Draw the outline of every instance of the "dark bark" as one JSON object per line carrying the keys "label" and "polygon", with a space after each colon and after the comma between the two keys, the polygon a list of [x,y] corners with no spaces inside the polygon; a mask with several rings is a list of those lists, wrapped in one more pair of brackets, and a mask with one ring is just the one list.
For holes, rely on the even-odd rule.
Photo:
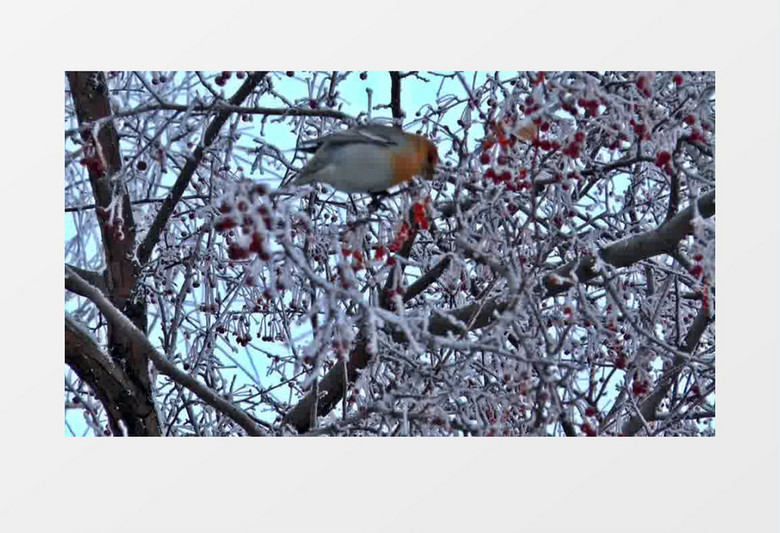
{"label": "dark bark", "polygon": [[[146,237],[139,247],[136,262],[136,232],[129,195],[121,179],[121,158],[117,133],[110,120],[101,124],[96,137],[92,138],[94,122],[111,117],[106,80],[102,72],[68,72],[67,75],[83,141],[90,150],[84,152],[98,215],[118,196],[121,212],[99,218],[106,262],[105,283],[96,285],[107,295],[111,304],[122,312],[145,337],[147,325],[146,302],[142,294],[137,294],[137,282],[142,266],[148,261],[157,242],[209,146],[215,141],[221,128],[233,112],[232,107],[239,105],[251,94],[266,72],[252,73],[228,103],[232,110],[221,110],[209,125],[204,138],[178,177],[170,194],[163,202]],[[84,338],[79,336],[75,330],[68,332],[66,342],[66,360],[84,381],[90,385],[107,410],[113,433],[122,434],[120,419],[129,435],[160,435],[161,431],[153,401],[149,373],[148,347],[136,337],[126,335],[125,328],[117,328],[116,321],[108,321],[108,347],[111,360],[115,365],[110,375],[96,366],[99,359]],[[98,282],[98,276],[82,271],[93,282]]]}
{"label": "dark bark", "polygon": [[[676,383],[685,361],[684,357],[676,355],[671,365],[667,365],[664,373],[660,379],[658,387],[643,401],[639,408],[641,415],[637,414],[624,424],[621,433],[625,435],[634,435],[644,427],[642,418],[648,421],[658,419],[656,410],[673,385]],[[687,335],[681,348],[684,353],[693,353],[701,337],[712,320],[706,305],[702,305]]]}
{"label": "dark bark", "polygon": [[399,71],[390,71],[391,85],[391,97],[390,106],[395,125],[400,128],[402,126],[404,115],[401,105],[401,83],[402,77]]}
{"label": "dark bark", "polygon": [[[174,382],[190,390],[205,403],[213,407],[231,419],[246,431],[248,435],[261,436],[266,434],[265,430],[246,413],[189,374],[179,369],[164,356],[157,351],[146,336],[98,290],[87,283],[74,272],[65,267],[65,284],[68,289],[82,294],[96,305],[108,322],[120,333],[137,347],[155,366],[159,372],[167,376]],[[132,396],[134,384],[124,379],[121,370],[100,359],[99,355],[92,346],[87,350],[80,349],[79,343],[84,347],[87,336],[82,335],[78,337],[71,333],[71,344],[77,351],[71,356],[95,363],[89,365],[84,371],[85,375],[96,374],[103,378],[102,382],[108,384],[112,392],[115,387],[125,390],[118,390],[117,395]],[[128,427],[128,434],[144,434],[131,432]],[[142,413],[147,417],[152,413]],[[77,328],[71,327],[77,334]],[[66,317],[66,334],[68,325]]]}
{"label": "dark bark", "polygon": [[[145,332],[147,327],[146,304],[144,298],[134,298],[133,294],[141,266],[131,260],[135,253],[136,230],[128,192],[121,178],[121,158],[117,133],[111,120],[101,126],[95,139],[91,125],[96,121],[110,117],[111,113],[107,84],[103,72],[68,72],[67,76],[75,109],[85,146],[86,164],[96,206],[105,212],[116,197],[121,210],[109,217],[99,218],[106,265],[105,290],[112,304],[123,312],[139,330]],[[129,435],[160,435],[160,430],[152,400],[147,356],[109,323],[108,332],[109,355],[140,392],[129,395],[128,400],[138,403],[120,411]],[[100,397],[111,397],[110,391],[94,391]],[[84,359],[71,357],[71,361],[85,361]],[[106,381],[91,383],[97,386]],[[155,420],[147,420],[151,415]]]}
{"label": "dark bark", "polygon": [[[173,186],[170,193],[161,206],[144,240],[140,245],[138,251],[139,260],[142,265],[147,263],[170,217],[189,184],[198,166],[204,158],[207,150],[216,139],[222,127],[234,111],[226,110],[218,113],[207,128],[203,140],[195,149],[185,165]],[[239,89],[229,100],[229,106],[240,106],[265,76],[267,72],[256,72],[250,74]]]}
{"label": "dark bark", "polygon": [[144,393],[134,382],[130,381],[125,371],[118,367],[107,354],[102,351],[93,337],[73,320],[65,316],[65,362],[74,370],[81,380],[88,384],[105,409],[111,431],[115,435],[123,435],[125,431],[130,435],[138,435],[159,434],[159,425],[155,411],[144,399]]}
{"label": "dark bark", "polygon": [[[600,256],[603,261],[615,267],[625,267],[657,255],[672,253],[681,240],[692,231],[693,206],[691,205],[654,230],[628,237],[601,249]],[[594,257],[587,257],[565,264],[546,276],[543,281],[548,297],[565,292],[575,284],[572,273],[576,274],[576,280],[580,282],[588,281],[599,275],[594,269],[595,261]],[[697,201],[700,217],[709,218],[715,214],[715,190],[703,194]]]}

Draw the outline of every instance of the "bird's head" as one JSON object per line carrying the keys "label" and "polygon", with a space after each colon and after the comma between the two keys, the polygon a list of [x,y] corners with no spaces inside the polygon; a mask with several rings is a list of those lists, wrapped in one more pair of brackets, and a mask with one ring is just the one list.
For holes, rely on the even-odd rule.
{"label": "bird's head", "polygon": [[428,138],[420,137],[418,149],[422,156],[422,165],[420,173],[425,179],[430,180],[434,177],[434,173],[439,160],[437,147]]}

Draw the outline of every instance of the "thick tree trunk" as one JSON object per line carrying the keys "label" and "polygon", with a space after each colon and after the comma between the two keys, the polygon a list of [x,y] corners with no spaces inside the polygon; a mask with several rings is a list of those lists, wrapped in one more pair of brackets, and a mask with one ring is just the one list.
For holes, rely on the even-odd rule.
{"label": "thick tree trunk", "polygon": [[[146,332],[147,323],[145,299],[133,294],[141,265],[134,261],[136,231],[128,193],[118,175],[121,169],[118,133],[110,121],[95,128],[92,124],[111,115],[107,84],[103,72],[68,72],[67,76],[85,147],[84,165],[89,169],[89,177],[98,214],[107,213],[110,204],[120,207],[106,217],[99,217],[106,265],[106,292],[113,305],[121,310],[141,331]],[[109,353],[113,361],[134,387],[132,391],[122,387],[109,386],[103,372],[95,371],[89,363],[95,360],[77,352],[86,344],[76,341],[76,335],[66,336],[66,361],[103,401],[113,434],[144,435],[161,435],[161,430],[152,399],[147,357],[143,350],[118,332],[109,323],[108,330]]]}

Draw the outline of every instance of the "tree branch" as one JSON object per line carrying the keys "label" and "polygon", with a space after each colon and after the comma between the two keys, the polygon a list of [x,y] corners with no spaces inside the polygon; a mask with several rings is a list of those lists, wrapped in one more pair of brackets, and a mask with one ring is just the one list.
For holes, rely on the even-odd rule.
{"label": "tree branch", "polygon": [[[693,205],[689,207],[655,230],[620,241],[602,250],[602,259],[615,266],[624,266],[672,249],[690,230],[690,223],[693,216]],[[495,320],[495,316],[510,307],[513,299],[505,296],[493,298],[484,302],[477,302],[450,312],[433,316],[429,322],[428,332],[439,336],[454,332],[460,333],[467,329],[473,330],[487,326]],[[343,392],[344,380],[344,365],[334,365],[320,383],[320,399],[317,410],[318,415],[327,414],[335,405]],[[301,433],[311,428],[309,416],[313,407],[314,397],[310,392],[288,414],[287,421]],[[351,384],[357,376],[358,370],[365,368],[371,358],[367,339],[359,339],[352,352],[347,367],[347,379]],[[559,278],[567,277],[576,265],[579,281],[591,279],[597,275],[593,270],[593,259],[568,264],[555,271]],[[714,189],[697,200],[700,214],[706,218],[714,215]],[[573,285],[572,281],[564,280],[561,286],[548,285],[547,297],[564,291]],[[388,305],[382,298],[382,306]]]}
{"label": "tree branch", "polygon": [[[245,107],[223,103],[217,103],[213,105],[196,105],[192,107],[185,105],[165,102],[165,103],[146,105],[118,112],[111,116],[110,120],[158,111],[171,111],[197,113],[211,113],[218,112],[239,113],[243,115],[257,115],[291,117],[311,116],[316,117],[328,117],[350,122],[355,121],[353,117],[340,111],[328,109],[295,108]],[[103,119],[92,122],[88,122],[76,129],[65,130],[65,137],[73,135],[79,131],[87,130],[97,124],[101,127],[110,121],[107,119]]]}
{"label": "tree branch", "polygon": [[[632,236],[612,244],[601,250],[600,256],[603,261],[615,267],[625,267],[656,255],[672,252],[680,241],[692,231],[691,224],[694,212],[692,204],[688,207],[654,230]],[[595,258],[587,257],[563,265],[544,277],[543,284],[547,290],[546,298],[564,292],[574,285],[574,280],[571,276],[572,272],[576,272],[576,279],[580,282],[591,280],[599,274],[594,270]],[[699,213],[704,219],[715,215],[715,190],[713,189],[697,199]]]}
{"label": "tree branch", "polygon": [[86,329],[67,314],[65,320],[65,361],[90,388],[105,408],[109,424],[114,435],[152,435],[159,436],[161,432],[154,409],[145,398],[145,394],[109,356],[100,349],[97,342]]}
{"label": "tree branch", "polygon": [[[207,128],[203,140],[195,149],[192,155],[187,161],[172,188],[170,193],[161,206],[144,240],[138,248],[138,257],[141,265],[145,265],[150,258],[152,252],[158,241],[163,230],[174,210],[189,184],[192,177],[206,153],[206,149],[210,147],[217,137],[221,128],[233,112],[229,109],[219,112]],[[229,100],[230,106],[238,106],[245,100],[264,77],[267,72],[256,72],[249,75],[243,84]]]}
{"label": "tree branch", "polygon": [[[71,72],[66,73],[78,121],[81,126],[103,120],[107,122],[107,126],[103,128],[94,127],[82,130],[82,137],[85,142],[85,161],[91,162],[87,165],[90,184],[95,204],[100,208],[107,209],[111,205],[115,215],[111,223],[107,220],[99,219],[103,250],[106,266],[105,281],[101,286],[115,307],[119,308],[139,329],[145,330],[147,322],[145,300],[132,299],[140,267],[133,259],[136,245],[136,229],[128,191],[123,180],[119,178],[122,168],[118,134],[111,121],[112,114],[105,75],[101,72]],[[108,332],[109,354],[115,362],[120,363],[130,379],[144,390],[150,411],[156,414],[152,407],[151,388],[148,371],[148,360],[137,349],[109,325]],[[145,428],[143,420],[137,419],[130,424],[129,430]],[[152,434],[157,434],[159,422],[148,426]]]}
{"label": "tree branch", "polygon": [[[358,372],[367,366],[372,355],[369,349],[370,339],[364,317],[360,326],[357,341],[349,356],[347,363],[334,365],[318,385],[318,391],[311,391],[292,408],[286,417],[286,422],[292,425],[300,434],[312,428],[312,415],[315,411],[315,398],[318,398],[316,406],[316,414],[321,416],[329,413],[342,397],[346,390],[347,385],[357,380]],[[402,262],[397,262],[386,281],[379,299],[380,307],[384,309],[390,309],[393,301],[390,295],[393,280],[397,279],[395,270],[399,269],[398,279],[403,273],[404,266]],[[401,257],[408,258],[418,233],[417,229],[412,229],[411,233],[403,244],[397,255]],[[410,208],[409,217],[414,215]]]}
{"label": "tree branch", "polygon": [[401,107],[401,81],[402,77],[399,71],[390,71],[391,85],[391,97],[390,106],[393,118],[394,125],[400,128],[403,123],[404,113]]}
{"label": "tree branch", "polygon": [[439,278],[449,265],[451,261],[451,256],[447,255],[442,259],[433,267],[427,272],[419,278],[407,288],[403,295],[404,304],[422,292]]}
{"label": "tree branch", "polygon": [[[91,285],[102,291],[100,292],[106,293],[107,289],[104,274],[99,272],[84,269],[68,264],[66,266],[71,269]],[[74,291],[81,296],[85,296]]]}
{"label": "tree branch", "polygon": [[[684,358],[678,354],[674,359],[672,366],[667,369],[659,380],[659,386],[640,406],[639,413],[624,424],[621,433],[625,435],[634,435],[644,427],[643,420],[657,420],[656,410],[672,386],[676,382],[684,363]],[[711,320],[707,306],[702,305],[685,339],[682,351],[692,353]]]}
{"label": "tree branch", "polygon": [[153,363],[159,372],[169,377],[175,382],[191,391],[203,401],[228,417],[244,429],[249,435],[262,436],[266,434],[265,430],[259,426],[243,411],[188,374],[180,370],[155,349],[145,334],[141,331],[123,314],[97,289],[91,286],[73,271],[65,267],[65,287],[74,292],[78,291],[94,303],[110,323],[135,344],[139,346]]}

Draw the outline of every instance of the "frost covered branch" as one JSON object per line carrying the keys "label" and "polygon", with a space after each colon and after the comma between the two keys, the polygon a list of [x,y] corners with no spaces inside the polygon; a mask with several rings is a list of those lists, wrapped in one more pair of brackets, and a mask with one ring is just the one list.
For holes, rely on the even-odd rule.
{"label": "frost covered branch", "polygon": [[82,294],[95,304],[107,319],[119,330],[136,344],[141,347],[160,373],[169,377],[174,381],[196,394],[200,399],[229,417],[245,430],[249,435],[258,436],[266,435],[266,431],[262,428],[243,411],[224,399],[190,375],[180,370],[157,351],[143,332],[142,332],[97,289],[91,286],[73,271],[65,267],[65,284],[67,289]]}
{"label": "frost covered branch", "polygon": [[[138,248],[138,258],[142,265],[147,263],[153,250],[157,244],[163,230],[174,209],[187,188],[198,166],[209,148],[216,139],[222,127],[229,117],[233,114],[233,110],[223,110],[216,115],[207,128],[202,141],[195,149],[177,178],[169,194],[164,201],[143,241]],[[265,76],[267,72],[256,72],[250,74],[242,85],[229,101],[230,106],[238,106],[246,99]]]}
{"label": "frost covered branch", "polygon": [[[694,215],[694,207],[690,205],[656,229],[620,240],[603,248],[600,253],[600,259],[615,267],[625,267],[657,255],[672,253],[675,247],[692,229],[691,225]],[[574,284],[572,273],[576,274],[576,279],[580,282],[586,282],[599,275],[594,269],[595,261],[591,256],[562,265],[544,278],[544,284],[547,289],[546,296],[550,297],[566,291]],[[707,219],[715,214],[715,190],[711,190],[697,199],[699,215]]]}

